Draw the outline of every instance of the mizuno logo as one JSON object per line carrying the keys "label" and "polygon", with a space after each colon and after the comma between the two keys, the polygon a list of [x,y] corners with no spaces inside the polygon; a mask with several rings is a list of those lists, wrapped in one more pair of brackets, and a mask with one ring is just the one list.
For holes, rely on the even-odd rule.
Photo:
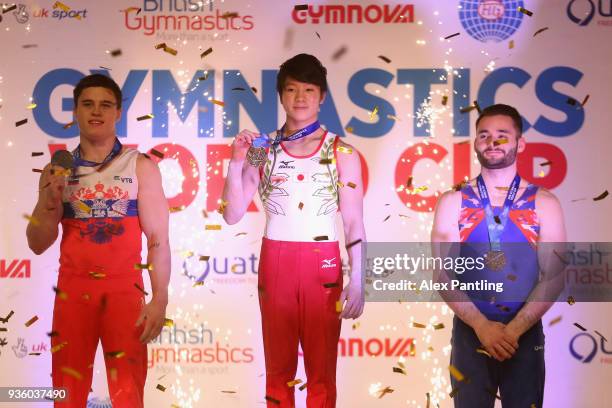
{"label": "mizuno logo", "polygon": [[322,268],[330,268],[335,267],[337,266],[335,262],[336,257],[329,259],[323,259],[322,262]]}

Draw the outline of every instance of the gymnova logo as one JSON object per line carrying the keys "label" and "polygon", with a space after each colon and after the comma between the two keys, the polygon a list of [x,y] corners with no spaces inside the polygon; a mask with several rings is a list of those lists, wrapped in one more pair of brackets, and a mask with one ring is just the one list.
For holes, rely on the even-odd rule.
{"label": "gymnova logo", "polygon": [[592,0],[583,0],[578,3],[587,4],[587,12],[581,15],[574,10],[574,6],[577,0],[571,0],[568,4],[566,9],[568,17],[571,21],[580,26],[585,26],[589,24],[595,15],[595,11],[596,7]]}
{"label": "gymnova logo", "polygon": [[522,22],[523,14],[517,9],[524,6],[523,0],[461,0],[459,7],[459,18],[463,27],[471,37],[482,42],[498,42],[506,40],[514,34],[519,28]]}
{"label": "gymnova logo", "polygon": [[[588,333],[578,333],[570,340],[569,349],[570,353],[574,358],[583,363],[590,363],[597,354],[599,348],[604,355],[612,355],[612,351],[606,350],[604,337],[600,337],[599,347],[598,348],[597,340],[594,336]],[[600,359],[602,363],[612,363],[612,359],[608,357],[605,357]]]}
{"label": "gymnova logo", "polygon": [[102,400],[96,397],[93,397],[87,401],[87,408],[112,408],[112,404],[109,398],[104,399]]}

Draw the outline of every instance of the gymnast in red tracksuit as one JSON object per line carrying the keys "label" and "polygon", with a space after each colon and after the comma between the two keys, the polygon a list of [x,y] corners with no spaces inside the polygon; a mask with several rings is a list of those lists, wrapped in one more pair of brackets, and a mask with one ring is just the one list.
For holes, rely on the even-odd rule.
{"label": "gymnast in red tracksuit", "polygon": [[[155,163],[135,150],[123,147],[115,135],[115,125],[121,115],[121,90],[111,78],[101,75],[90,75],[82,79],[74,89],[74,112],[80,131],[80,144],[72,153],[75,162],[70,176],[60,166],[48,164],[41,175],[39,197],[27,230],[28,245],[37,254],[41,254],[53,244],[58,235],[58,223],[62,224],[59,273],[54,308],[51,344],[53,386],[66,388],[68,396],[65,401],[55,403],[56,407],[84,408],[91,385],[95,353],[100,340],[104,351],[110,397],[114,408],[142,408],[147,368],[147,342],[158,336],[163,326],[168,296],[167,290],[170,273],[170,254],[168,242],[168,210],[161,183],[161,175]],[[145,305],[142,269],[149,269],[153,299]],[[147,236],[148,250],[147,265],[141,265],[142,231]]]}
{"label": "gymnast in red tracksuit", "polygon": [[[301,53],[282,64],[277,79],[277,89],[287,118],[281,130],[270,135],[260,135],[245,129],[236,136],[223,195],[225,220],[231,225],[241,220],[257,189],[266,213],[266,225],[262,244],[258,276],[259,292],[266,370],[266,396],[268,407],[294,407],[294,388],[286,384],[295,378],[298,360],[298,343],[302,347],[307,378],[307,404],[309,408],[336,407],[336,364],[341,318],[357,318],[363,311],[364,301],[363,272],[361,266],[361,245],[347,245],[351,269],[350,283],[343,288],[342,266],[336,229],[336,214],[341,213],[346,243],[365,242],[363,219],[363,188],[359,155],[353,147],[342,142],[338,136],[322,128],[318,121],[318,112],[327,92],[326,70],[317,58]],[[344,307],[340,313],[337,304]]]}

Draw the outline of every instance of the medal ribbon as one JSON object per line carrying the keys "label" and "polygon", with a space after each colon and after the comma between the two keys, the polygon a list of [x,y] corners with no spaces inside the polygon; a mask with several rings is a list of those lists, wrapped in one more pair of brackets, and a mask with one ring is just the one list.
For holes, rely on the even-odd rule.
{"label": "medal ribbon", "polygon": [[[307,136],[315,132],[320,128],[320,124],[318,120],[313,123],[295,132],[287,137],[283,137],[285,125],[278,131],[275,139],[272,143],[272,145],[278,145],[282,141],[291,141],[299,139]],[[261,136],[254,140],[252,147],[257,148],[268,147],[270,143],[268,134],[262,133]]]}
{"label": "medal ribbon", "polygon": [[521,179],[518,173],[513,180],[509,188],[502,211],[499,216],[500,223],[498,224],[495,220],[494,214],[486,186],[481,174],[477,178],[477,184],[482,204],[485,212],[489,239],[491,250],[496,251],[501,251],[501,236],[506,226],[510,209],[516,196]]}
{"label": "medal ribbon", "polygon": [[74,158],[74,163],[75,167],[83,166],[86,167],[93,167],[103,165],[109,162],[117,156],[120,152],[122,148],[122,145],[118,138],[115,139],[114,145],[111,151],[101,163],[99,163],[83,159],[82,160],[81,153],[80,143],[75,150],[73,150],[72,154]]}

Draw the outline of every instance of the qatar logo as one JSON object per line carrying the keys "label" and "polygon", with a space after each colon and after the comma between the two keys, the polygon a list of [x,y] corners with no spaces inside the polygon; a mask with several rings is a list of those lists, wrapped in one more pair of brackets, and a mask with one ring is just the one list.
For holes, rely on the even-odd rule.
{"label": "qatar logo", "polygon": [[[590,363],[596,355],[598,350],[598,346],[596,338],[588,333],[579,333],[572,338],[569,345],[569,349],[570,353],[574,358],[583,363]],[[599,347],[603,354],[611,355],[612,351],[605,350],[605,341],[604,337],[601,337]],[[580,338],[584,338],[584,340],[577,340]]]}
{"label": "qatar logo", "polygon": [[589,24],[593,18],[595,14],[596,7],[592,0],[584,0],[579,3],[587,3],[587,8],[586,12],[582,13],[574,8],[576,0],[571,0],[568,4],[566,9],[568,17],[572,22],[580,26],[585,26]]}
{"label": "qatar logo", "polygon": [[519,7],[523,7],[523,1],[513,0],[461,0],[459,7],[459,18],[463,27],[471,37],[482,42],[499,42],[507,39],[513,35],[518,29],[522,22],[523,14],[518,11]]}

